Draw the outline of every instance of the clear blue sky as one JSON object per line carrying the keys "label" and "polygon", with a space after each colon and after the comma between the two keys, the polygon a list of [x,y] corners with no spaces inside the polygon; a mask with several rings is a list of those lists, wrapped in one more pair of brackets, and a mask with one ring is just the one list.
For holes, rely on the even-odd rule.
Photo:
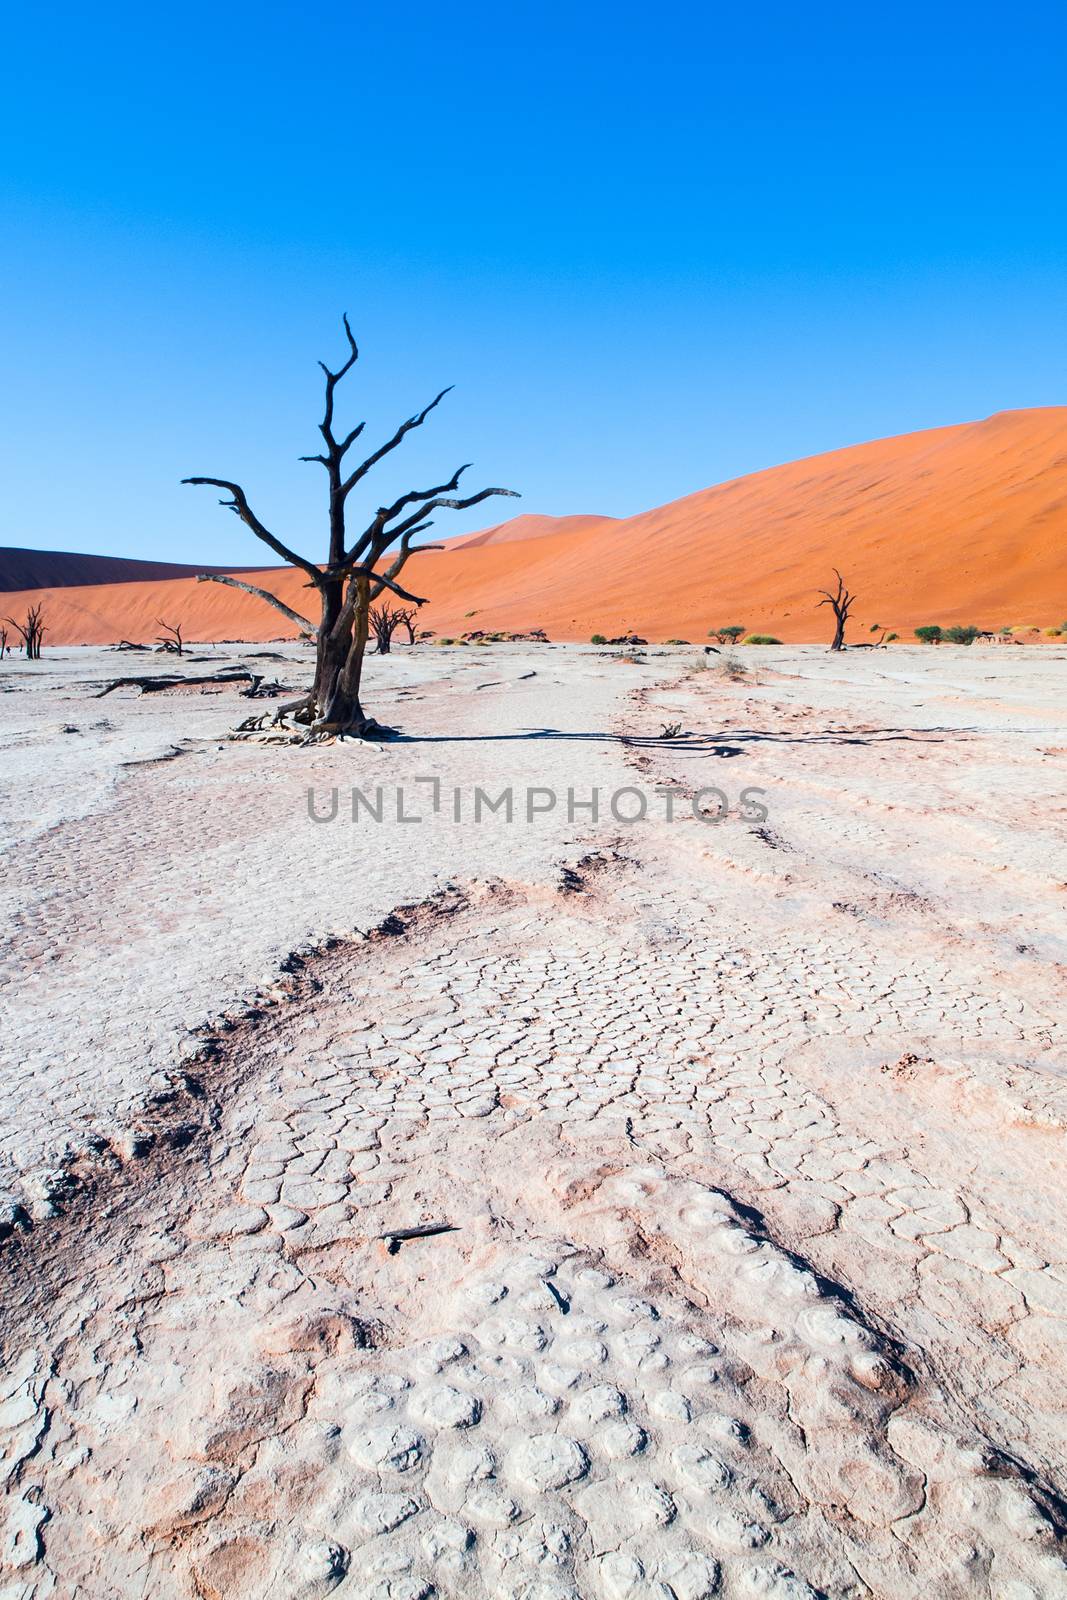
{"label": "clear blue sky", "polygon": [[[412,448],[371,488],[370,503],[470,458],[480,479],[522,490],[511,510],[629,514],[730,476],[866,438],[1067,399],[1067,171],[1063,112],[1067,19],[1063,4],[688,4],[572,3],[294,4],[68,5],[11,10],[0,86],[2,149],[0,543],[217,562],[257,561],[263,550],[206,491],[178,487],[192,473],[238,477],[265,521],[313,555],[322,551],[322,469],[295,460],[317,446],[321,358],[340,355],[340,312],[349,311],[363,352],[340,409],[376,440],[447,382],[458,386]],[[494,513],[441,527],[449,534],[496,519]]]}

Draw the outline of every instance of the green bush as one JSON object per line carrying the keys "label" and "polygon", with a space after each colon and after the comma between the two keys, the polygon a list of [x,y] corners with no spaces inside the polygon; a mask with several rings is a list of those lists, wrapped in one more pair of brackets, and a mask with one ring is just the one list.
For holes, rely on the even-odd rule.
{"label": "green bush", "polygon": [[1050,637],[1061,637],[1063,630],[1059,628],[1052,627],[1044,629],[1045,636]]}
{"label": "green bush", "polygon": [[590,642],[594,645],[603,645],[607,643],[606,637],[599,633],[595,633],[591,638]]}
{"label": "green bush", "polygon": [[942,629],[940,625],[925,625],[914,629],[915,637],[925,644],[934,644],[939,643],[942,637]]}
{"label": "green bush", "polygon": [[886,636],[885,643],[895,642],[899,640],[899,634],[895,632],[891,632]]}
{"label": "green bush", "polygon": [[972,645],[980,631],[975,625],[955,625],[944,630],[942,637],[947,642],[959,645]]}
{"label": "green bush", "polygon": [[691,641],[679,638],[671,638],[664,641],[665,645],[688,645]]}
{"label": "green bush", "polygon": [[781,640],[773,636],[762,634],[750,634],[741,641],[744,645],[781,645]]}

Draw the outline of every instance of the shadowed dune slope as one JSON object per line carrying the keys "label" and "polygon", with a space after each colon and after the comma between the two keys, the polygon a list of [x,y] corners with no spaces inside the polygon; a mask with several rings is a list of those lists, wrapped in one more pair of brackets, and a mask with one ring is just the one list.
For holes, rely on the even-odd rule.
{"label": "shadowed dune slope", "polygon": [[[875,441],[751,474],[627,519],[523,516],[412,558],[404,572],[404,586],[431,599],[420,620],[438,633],[540,627],[561,641],[634,630],[654,641],[676,636],[701,641],[710,626],[738,623],[793,643],[830,638],[829,609],[818,610],[816,592],[839,566],[858,598],[850,636],[858,640],[875,621],[902,632],[924,622],[973,622],[983,626],[1057,624],[1067,616],[1067,406],[1001,413],[977,422]],[[5,595],[2,610],[17,617],[28,599],[44,599],[50,644],[154,638],[156,616],[182,621],[189,638],[264,640],[293,633],[283,617],[254,599],[214,584],[175,579]],[[314,616],[315,605],[302,574],[278,569],[253,577],[303,613]]]}
{"label": "shadowed dune slope", "polygon": [[242,570],[237,568],[199,567],[191,564],[7,547],[0,549],[0,593],[33,589],[153,581],[196,577],[202,571],[225,572]]}

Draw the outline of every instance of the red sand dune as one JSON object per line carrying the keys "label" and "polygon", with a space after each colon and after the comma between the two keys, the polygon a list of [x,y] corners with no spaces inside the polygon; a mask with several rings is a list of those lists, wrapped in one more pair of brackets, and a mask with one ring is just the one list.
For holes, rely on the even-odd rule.
{"label": "red sand dune", "polygon": [[[871,442],[752,474],[628,519],[521,517],[410,559],[404,585],[431,598],[420,619],[439,633],[541,627],[560,641],[633,630],[654,641],[674,637],[702,641],[710,627],[735,623],[794,642],[828,639],[832,629],[828,609],[817,609],[817,593],[838,565],[858,597],[851,634],[858,640],[874,621],[908,634],[919,623],[1056,626],[1067,614],[1067,406],[1001,413],[983,421]],[[294,632],[282,617],[260,602],[224,587],[181,579],[6,594],[0,612],[18,617],[28,600],[44,600],[47,644],[152,639],[158,616],[182,622],[187,638],[265,640]],[[252,578],[310,616],[315,601],[301,573],[275,569]]]}
{"label": "red sand dune", "polygon": [[491,544],[513,543],[552,535],[589,531],[595,527],[617,524],[618,519],[589,515],[553,516],[533,514],[521,514],[505,522],[471,534],[458,537],[448,541],[451,549],[469,549]]}

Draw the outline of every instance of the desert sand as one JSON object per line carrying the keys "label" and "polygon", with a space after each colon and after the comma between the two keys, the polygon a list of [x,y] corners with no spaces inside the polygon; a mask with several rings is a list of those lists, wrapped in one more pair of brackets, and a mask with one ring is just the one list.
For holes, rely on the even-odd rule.
{"label": "desert sand", "polygon": [[[684,647],[636,654],[554,645],[400,649],[368,666],[370,705],[406,735],[391,745],[249,746],[225,738],[250,705],[231,688],[92,698],[124,659],[92,648],[0,665],[3,1049],[0,1108],[4,1504],[0,1526],[0,1596],[485,1598],[979,1597],[1038,1600],[1067,1593],[1058,1532],[1066,1489],[1067,1267],[1063,1242],[1066,649],[909,648],[835,656],[816,647],[747,648],[732,668]],[[236,646],[212,654],[303,685],[311,652],[290,643],[266,660]],[[476,788],[513,791],[517,811],[472,817]],[[383,815],[352,820],[353,784]]]}
{"label": "desert sand", "polygon": [[[850,637],[861,637],[876,623],[906,635],[923,623],[1056,627],[1067,618],[1067,576],[1062,529],[1067,492],[1067,406],[1002,412],[982,421],[876,441],[748,475],[630,518],[522,516],[411,559],[403,579],[414,593],[430,596],[419,623],[447,637],[473,629],[524,631],[541,627],[554,639],[574,641],[633,632],[653,640],[704,640],[710,627],[736,624],[795,643],[829,638],[816,593],[840,566],[858,599]],[[187,638],[265,640],[296,632],[279,614],[251,597],[187,578],[5,593],[3,611],[18,618],[29,604],[43,599],[52,644],[153,640],[158,617],[183,622]],[[304,615],[311,600],[302,573],[276,569],[251,577]]]}

